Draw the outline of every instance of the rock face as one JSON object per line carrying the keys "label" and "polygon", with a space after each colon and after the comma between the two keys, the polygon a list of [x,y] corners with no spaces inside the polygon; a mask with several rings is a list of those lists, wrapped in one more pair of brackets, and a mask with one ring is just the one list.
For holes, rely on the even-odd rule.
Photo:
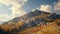
{"label": "rock face", "polygon": [[[34,32],[37,32],[35,34],[39,33],[40,34],[39,32],[43,33],[45,31],[44,28],[47,29],[48,32],[48,28],[51,28],[51,31],[53,28],[51,26],[53,26],[55,28],[55,26],[58,27],[60,23],[60,14],[56,14],[56,13],[48,13],[49,12],[39,11],[39,10],[35,10],[36,11],[30,12],[30,13],[24,15],[19,17],[15,17],[14,19],[11,20],[2,24],[0,27],[3,29],[2,31],[5,31],[11,34],[28,34],[28,33],[33,34]],[[43,30],[43,32],[42,31]],[[60,27],[59,27],[60,28]],[[57,29],[58,29],[58,28]],[[0,31],[1,31],[1,30]],[[39,32],[38,31],[39,31]]]}

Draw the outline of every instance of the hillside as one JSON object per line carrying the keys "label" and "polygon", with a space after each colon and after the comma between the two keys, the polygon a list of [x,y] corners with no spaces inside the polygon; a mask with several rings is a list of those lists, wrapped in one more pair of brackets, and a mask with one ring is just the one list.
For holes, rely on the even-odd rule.
{"label": "hillside", "polygon": [[29,13],[19,17],[16,17],[11,20],[7,22],[5,22],[1,25],[0,26],[0,31],[4,32],[8,34],[59,34],[60,32],[60,14],[53,13],[49,13],[44,11],[35,10],[35,11]]}

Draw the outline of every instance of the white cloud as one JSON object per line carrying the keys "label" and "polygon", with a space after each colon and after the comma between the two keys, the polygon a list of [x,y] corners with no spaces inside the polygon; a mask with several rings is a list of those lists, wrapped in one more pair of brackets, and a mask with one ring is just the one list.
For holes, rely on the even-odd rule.
{"label": "white cloud", "polygon": [[12,6],[9,8],[12,12],[12,14],[10,15],[0,14],[0,21],[2,22],[7,21],[15,17],[17,17],[17,15],[21,15],[19,16],[26,14],[26,13],[23,9],[24,3],[28,1],[26,0],[0,0],[0,3],[5,5],[8,6]]}
{"label": "white cloud", "polygon": [[32,9],[32,11],[35,11],[37,9]]}
{"label": "white cloud", "polygon": [[60,0],[59,1],[54,3],[55,5],[54,6],[54,10],[59,11],[60,11]]}
{"label": "white cloud", "polygon": [[42,11],[51,12],[51,6],[49,5],[41,5],[41,6],[36,9],[38,9]]}
{"label": "white cloud", "polygon": [[26,12],[22,9],[24,8],[22,8],[25,2],[27,2],[27,0],[0,0],[0,3],[6,5],[6,6],[10,6],[10,5],[12,6],[8,9],[12,10],[12,16],[11,14],[12,18],[16,17],[16,15],[21,15],[19,16],[26,14]]}
{"label": "white cloud", "polygon": [[26,14],[26,13],[22,8],[23,5],[21,4],[17,4],[19,5],[15,5],[11,7],[12,13],[12,17],[16,17],[16,15],[20,14],[20,16]]}
{"label": "white cloud", "polygon": [[0,0],[0,3],[10,6],[8,5],[11,5],[21,4],[28,1],[26,0]]}
{"label": "white cloud", "polygon": [[8,21],[10,18],[10,17],[11,16],[7,15],[0,14],[0,22]]}

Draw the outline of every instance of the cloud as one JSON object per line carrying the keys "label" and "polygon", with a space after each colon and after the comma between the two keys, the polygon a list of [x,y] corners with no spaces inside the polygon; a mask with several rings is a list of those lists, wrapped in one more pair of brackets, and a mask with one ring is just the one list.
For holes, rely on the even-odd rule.
{"label": "cloud", "polygon": [[35,11],[37,9],[32,9],[32,11]]}
{"label": "cloud", "polygon": [[60,11],[60,0],[59,1],[54,3],[55,5],[54,6],[54,10],[59,11]]}
{"label": "cloud", "polygon": [[42,11],[50,12],[51,10],[51,6],[49,5],[41,5],[41,6],[36,9],[38,9]]}
{"label": "cloud", "polygon": [[21,15],[19,16],[26,14],[26,13],[22,8],[23,5],[21,4],[17,4],[19,5],[15,5],[11,7],[12,13],[12,17],[16,17],[16,15]]}
{"label": "cloud", "polygon": [[0,3],[7,5],[7,6],[12,5],[21,4],[25,2],[27,2],[27,0],[0,0]]}
{"label": "cloud", "polygon": [[0,14],[0,21],[2,22],[7,21],[14,18],[15,17],[20,16],[26,14],[25,10],[23,10],[24,3],[28,1],[26,0],[0,0],[0,3],[5,5],[9,7],[10,6],[12,7],[8,8],[12,11],[12,14],[10,15],[4,14]]}
{"label": "cloud", "polygon": [[12,17],[17,17],[15,16],[19,14],[20,16],[26,14],[26,13],[23,9],[24,3],[28,1],[26,0],[0,0],[0,3],[5,5],[8,6],[12,6],[8,9],[12,10]]}
{"label": "cloud", "polygon": [[4,14],[0,14],[0,22],[8,21],[10,18],[10,16],[5,14],[3,15]]}

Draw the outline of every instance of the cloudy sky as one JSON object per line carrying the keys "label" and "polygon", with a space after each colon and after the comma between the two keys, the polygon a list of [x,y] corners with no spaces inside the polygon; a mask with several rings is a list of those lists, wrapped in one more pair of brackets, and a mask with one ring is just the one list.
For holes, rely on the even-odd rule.
{"label": "cloudy sky", "polygon": [[[0,0],[0,22],[8,21],[9,20],[13,19],[15,17],[21,16],[35,10],[36,9],[43,11],[50,12],[54,13],[52,12],[56,13],[60,13],[60,0]],[[2,23],[0,23],[0,24],[1,24]]]}

